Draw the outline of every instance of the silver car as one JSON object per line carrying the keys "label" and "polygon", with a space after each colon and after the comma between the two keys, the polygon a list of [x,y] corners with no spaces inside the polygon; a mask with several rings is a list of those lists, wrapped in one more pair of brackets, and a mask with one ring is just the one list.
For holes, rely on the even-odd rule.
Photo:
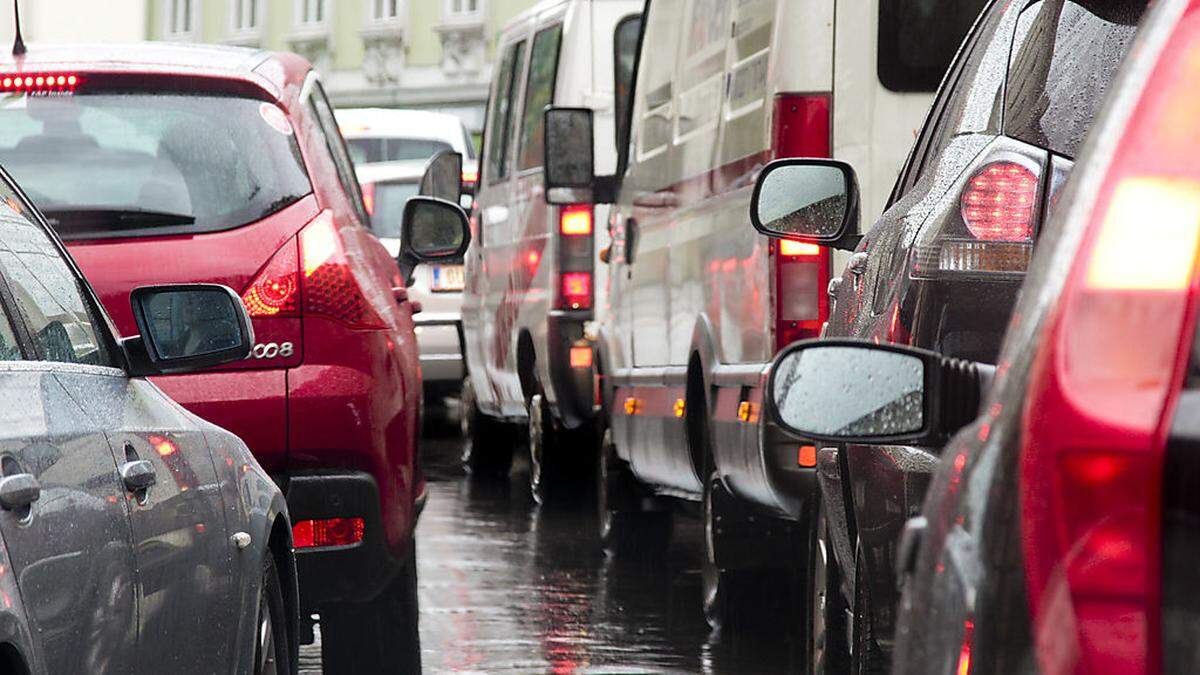
{"label": "silver car", "polygon": [[120,339],[92,290],[41,215],[5,174],[0,174],[0,673],[131,673],[148,667],[170,673],[289,673],[295,671],[298,597],[289,523],[284,497],[239,438],[190,414],[145,377],[215,367],[247,357],[254,337],[239,296],[226,287],[211,285],[142,287],[130,297],[141,335]]}

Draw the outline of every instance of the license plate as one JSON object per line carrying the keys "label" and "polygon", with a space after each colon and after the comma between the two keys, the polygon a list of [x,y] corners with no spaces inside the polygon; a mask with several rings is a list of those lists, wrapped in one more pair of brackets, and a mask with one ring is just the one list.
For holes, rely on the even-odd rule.
{"label": "license plate", "polygon": [[435,292],[461,292],[464,287],[464,267],[461,265],[442,265],[433,267],[431,291]]}

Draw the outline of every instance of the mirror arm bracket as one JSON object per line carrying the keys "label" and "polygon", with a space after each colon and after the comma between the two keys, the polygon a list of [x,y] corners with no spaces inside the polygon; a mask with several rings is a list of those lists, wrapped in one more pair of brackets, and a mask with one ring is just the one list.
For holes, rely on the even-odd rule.
{"label": "mirror arm bracket", "polygon": [[162,372],[153,364],[142,336],[138,335],[118,340],[125,356],[128,375],[132,377],[145,377],[158,375]]}
{"label": "mirror arm bracket", "polygon": [[939,430],[947,437],[951,436],[960,429],[972,423],[979,415],[983,398],[991,381],[994,367],[967,360],[948,357],[943,357],[940,362],[942,390],[938,396],[941,403],[940,418],[938,422]]}

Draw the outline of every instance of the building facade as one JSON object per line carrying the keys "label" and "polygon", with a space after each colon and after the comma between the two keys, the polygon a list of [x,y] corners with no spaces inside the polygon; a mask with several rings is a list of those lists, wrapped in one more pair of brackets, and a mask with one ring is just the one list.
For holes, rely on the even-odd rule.
{"label": "building facade", "polygon": [[[87,42],[126,42],[139,41],[145,38],[145,20],[148,0],[20,0],[23,35],[27,42],[56,43]],[[11,46],[13,34],[13,2],[0,2],[0,40],[6,48]]]}
{"label": "building facade", "polygon": [[482,130],[497,31],[513,16],[534,4],[534,0],[144,0],[147,4],[144,24],[146,37],[151,40],[194,41],[258,47],[303,53],[322,73],[327,91],[339,107],[398,107],[426,109],[458,115],[476,135]]}

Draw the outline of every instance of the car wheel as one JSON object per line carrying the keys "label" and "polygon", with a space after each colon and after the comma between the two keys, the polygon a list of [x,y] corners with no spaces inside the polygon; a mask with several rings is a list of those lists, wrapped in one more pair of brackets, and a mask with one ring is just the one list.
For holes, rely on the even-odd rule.
{"label": "car wheel", "polygon": [[486,416],[479,410],[471,378],[467,377],[464,381],[461,397],[462,411],[460,422],[465,445],[462,459],[465,468],[472,476],[497,477],[505,477],[509,472],[513,458],[512,448],[516,440],[512,429]]}
{"label": "car wheel", "polygon": [[665,510],[646,510],[644,503],[649,495],[634,476],[628,464],[617,455],[611,429],[605,429],[597,464],[597,510],[600,541],[606,551],[618,555],[634,552],[644,555],[648,552],[660,552],[668,546],[672,532],[672,514]]}
{"label": "car wheel", "polygon": [[823,500],[817,496],[818,508],[810,557],[808,581],[810,588],[808,595],[811,600],[809,611],[808,649],[811,675],[839,675],[849,671],[849,657],[845,642],[846,638],[845,602],[840,589],[840,573],[832,552]]}
{"label": "car wheel", "polygon": [[716,630],[736,629],[751,621],[753,612],[749,606],[756,595],[752,573],[742,570],[723,569],[719,564],[718,545],[718,529],[722,527],[722,503],[725,491],[715,470],[710,470],[704,488],[702,506],[704,551],[701,560],[702,594],[704,615],[710,627]]}
{"label": "car wheel", "polygon": [[292,665],[292,652],[289,639],[287,613],[284,602],[281,582],[272,552],[268,549],[264,555],[257,616],[255,642],[254,675],[289,675],[293,672]]}
{"label": "car wheel", "polygon": [[346,603],[323,609],[320,617],[323,671],[326,675],[361,673],[387,673],[408,674],[421,672],[421,658],[418,625],[417,564],[414,548],[402,570],[375,599],[365,603]]}
{"label": "car wheel", "polygon": [[875,641],[873,632],[870,596],[862,554],[859,550],[856,554],[855,587],[855,599],[853,617],[853,648],[851,652],[851,672],[857,675],[881,675],[887,671],[886,659]]}
{"label": "car wheel", "polygon": [[544,397],[540,392],[530,398],[528,415],[529,481],[531,495],[536,503],[543,504],[547,498],[549,479],[547,448],[552,444],[554,433],[551,414]]}

